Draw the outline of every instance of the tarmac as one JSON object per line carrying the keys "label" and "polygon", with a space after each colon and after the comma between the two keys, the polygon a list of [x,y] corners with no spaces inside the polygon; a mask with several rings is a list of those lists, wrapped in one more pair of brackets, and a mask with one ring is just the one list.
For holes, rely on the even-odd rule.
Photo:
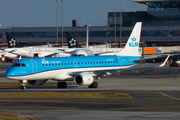
{"label": "tarmac", "polygon": [[[86,86],[78,86],[72,82],[68,83],[67,89],[59,89],[55,86],[40,86],[29,88],[23,91],[18,88],[8,88],[0,89],[0,92],[105,92],[114,92],[125,93],[134,98],[130,100],[128,99],[47,99],[41,99],[33,98],[29,99],[25,98],[0,98],[0,112],[14,113],[20,117],[24,120],[28,119],[33,120],[40,119],[38,120],[43,120],[68,119],[66,120],[75,119],[84,119],[88,120],[92,119],[97,120],[117,120],[121,119],[132,120],[140,120],[138,119],[147,120],[151,119],[160,120],[177,120],[180,116],[180,99],[179,95],[180,89],[180,68],[170,68],[167,64],[165,67],[161,68],[146,69],[140,70],[138,74],[130,71],[121,72],[121,75],[117,76],[109,76],[97,81],[100,86],[96,89],[90,89]],[[0,63],[0,82],[16,82],[18,81],[9,80],[4,77],[4,71],[6,71],[11,64],[9,63]],[[159,64],[140,64],[137,66],[154,66]],[[49,81],[52,82],[57,82],[55,81]]]}

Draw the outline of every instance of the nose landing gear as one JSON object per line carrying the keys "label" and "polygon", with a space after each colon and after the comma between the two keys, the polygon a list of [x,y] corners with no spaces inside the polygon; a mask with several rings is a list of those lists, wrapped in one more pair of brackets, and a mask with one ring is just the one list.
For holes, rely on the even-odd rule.
{"label": "nose landing gear", "polygon": [[20,88],[21,90],[25,90],[26,88],[26,86],[27,80],[23,80],[19,82],[23,84],[22,85]]}

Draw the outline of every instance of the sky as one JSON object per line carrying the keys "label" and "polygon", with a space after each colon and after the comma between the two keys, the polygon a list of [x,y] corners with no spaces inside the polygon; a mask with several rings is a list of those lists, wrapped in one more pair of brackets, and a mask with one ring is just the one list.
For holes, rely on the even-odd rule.
{"label": "sky", "polygon": [[[56,27],[57,23],[57,4],[56,0],[1,0],[0,5],[0,25],[4,26],[23,27]],[[108,13],[109,12],[114,12],[115,10],[115,0],[66,0],[63,4],[63,26],[66,27],[71,27],[72,25],[72,20],[78,20],[78,26],[89,24],[93,26],[105,26]],[[147,11],[147,7],[148,6],[137,3],[131,2],[134,0],[121,0],[122,7],[121,8],[123,12],[143,11]],[[62,26],[62,2],[58,2],[58,26]],[[116,11],[119,12],[120,10],[120,0],[116,0]]]}

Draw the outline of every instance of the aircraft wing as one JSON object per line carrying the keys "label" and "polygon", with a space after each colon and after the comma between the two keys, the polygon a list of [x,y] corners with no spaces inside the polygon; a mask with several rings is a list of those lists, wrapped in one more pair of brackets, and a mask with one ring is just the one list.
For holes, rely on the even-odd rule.
{"label": "aircraft wing", "polygon": [[5,49],[5,51],[11,53],[17,51],[17,49]]}
{"label": "aircraft wing", "polygon": [[154,66],[142,67],[138,67],[124,68],[115,69],[101,70],[96,70],[82,71],[69,73],[70,76],[74,76],[80,73],[85,73],[97,75],[108,74],[106,75],[113,74],[119,75],[120,70],[121,71],[126,71],[124,70],[128,71],[127,70],[131,71],[132,70],[136,72],[139,72],[136,70],[144,69],[155,68],[160,67],[164,67],[170,55],[169,55],[162,64],[158,66]]}
{"label": "aircraft wing", "polygon": [[[152,57],[147,57],[138,59],[136,60],[131,60],[134,62],[141,61],[154,59],[159,58],[165,57],[163,56],[150,56]],[[170,55],[169,54],[169,56],[170,56]],[[169,57],[168,56],[168,58],[169,58]]]}

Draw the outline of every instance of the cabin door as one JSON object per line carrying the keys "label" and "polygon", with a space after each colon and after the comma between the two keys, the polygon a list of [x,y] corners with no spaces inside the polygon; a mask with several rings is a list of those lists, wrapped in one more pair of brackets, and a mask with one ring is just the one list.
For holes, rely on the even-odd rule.
{"label": "cabin door", "polygon": [[37,66],[36,61],[35,61],[32,59],[30,59],[30,61],[32,65],[32,72],[35,73],[37,72]]}

